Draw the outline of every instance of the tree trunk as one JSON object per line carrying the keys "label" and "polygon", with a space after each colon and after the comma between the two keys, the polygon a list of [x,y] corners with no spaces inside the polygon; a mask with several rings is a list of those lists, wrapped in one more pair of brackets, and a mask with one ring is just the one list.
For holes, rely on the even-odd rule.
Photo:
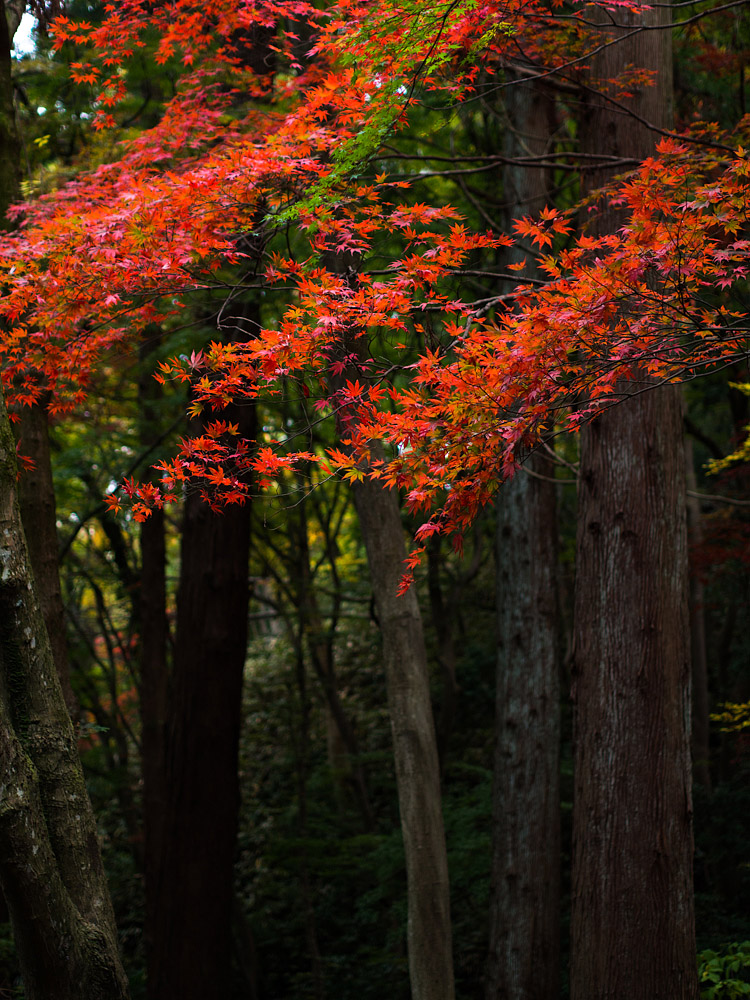
{"label": "tree trunk", "polygon": [[[126,1000],[129,991],[118,954],[116,929],[101,860],[94,816],[89,802],[72,727],[60,685],[36,589],[19,510],[15,443],[0,389],[0,566],[0,860],[0,883],[9,910],[27,1000]],[[0,225],[9,204],[18,196],[18,142],[15,129],[9,34],[4,10],[0,12]]]}
{"label": "tree trunk", "polygon": [[62,694],[35,589],[17,502],[15,444],[3,402],[0,396],[0,530],[2,534],[0,596],[0,780],[3,790],[0,802],[0,880],[9,909],[28,1000],[116,1000],[128,997],[127,982],[118,957],[116,930],[100,856],[94,816],[87,795],[73,731]]}
{"label": "tree trunk", "polygon": [[395,760],[401,822],[406,860],[408,909],[407,936],[412,1000],[452,1000],[454,993],[448,867],[442,814],[438,754],[430,697],[427,663],[420,611],[413,586],[404,596],[397,596],[397,587],[404,568],[406,552],[397,494],[372,479],[353,484],[354,500],[367,553],[377,617],[383,642],[383,656]]}
{"label": "tree trunk", "polygon": [[[454,981],[449,878],[443,818],[438,749],[430,693],[426,650],[420,609],[414,586],[401,596],[396,592],[405,570],[406,547],[397,491],[385,488],[379,481],[365,478],[352,484],[354,503],[367,556],[374,603],[381,637],[407,879],[407,943],[412,1000],[454,1000]],[[339,350],[349,363],[339,375],[328,377],[334,391],[360,374],[356,359],[364,357],[363,339],[343,333]],[[328,263],[332,271],[355,271],[352,257],[330,254]],[[343,408],[339,409],[340,430],[357,416]],[[372,460],[384,458],[382,444],[371,442]]]}
{"label": "tree trunk", "polygon": [[432,623],[437,641],[436,654],[442,681],[442,689],[439,715],[436,721],[436,736],[441,778],[445,772],[448,750],[458,704],[459,690],[456,671],[457,659],[454,637],[456,606],[459,595],[455,592],[445,601],[441,579],[442,549],[444,540],[438,535],[431,537],[427,552],[428,557],[427,578]]}
{"label": "tree trunk", "polygon": [[53,657],[67,707],[72,719],[76,718],[78,707],[71,687],[65,621],[65,612],[62,598],[59,571],[55,497],[50,454],[48,413],[42,405],[21,408],[20,420],[15,429],[22,453],[34,460],[34,467],[21,473],[18,487],[20,508],[38,595],[50,642]]}
{"label": "tree trunk", "polygon": [[[559,773],[560,709],[557,653],[556,540],[555,486],[521,471],[501,491],[498,501],[497,554],[498,660],[496,698],[497,736],[494,765],[492,874],[490,912],[490,949],[487,988],[487,1000],[557,1000],[560,994],[560,824]],[[554,469],[536,455],[527,461],[528,471],[550,476]]]}
{"label": "tree trunk", "polygon": [[[571,950],[571,997],[576,1000],[698,1000],[693,911],[690,740],[690,673],[684,462],[681,397],[675,387],[636,392],[647,387],[646,379],[618,387],[630,397],[587,427],[582,433],[577,544],[574,675],[575,745]],[[656,85],[643,89],[629,104],[639,116],[662,128],[671,118],[671,43],[668,29],[638,32],[599,53],[591,68],[598,78],[611,81],[629,64],[657,72]],[[588,107],[583,138],[584,150],[645,159],[653,147],[653,134],[637,122],[598,98]],[[619,10],[616,21],[627,26],[608,29],[597,43],[666,17],[662,9],[638,14]],[[622,222],[611,209],[604,208],[596,225],[599,232],[615,231]],[[591,181],[599,184],[607,177],[599,171]]]}
{"label": "tree trunk", "polygon": [[[169,633],[167,614],[165,518],[163,509],[155,509],[140,526],[141,567],[138,600],[138,615],[140,627],[140,680],[139,691],[141,726],[141,763],[143,786],[143,869],[145,892],[145,920],[144,933],[147,967],[151,967],[152,953],[158,939],[156,928],[162,901],[160,897],[161,859],[167,847],[164,841],[164,826],[167,798],[166,752],[166,722],[168,714],[169,666],[167,657]],[[151,375],[150,351],[145,343],[141,349],[141,371],[138,388],[141,419],[141,445],[148,448],[158,432],[157,415],[154,399],[158,396],[159,387]]]}
{"label": "tree trunk", "polygon": [[[554,466],[538,455],[531,455],[512,481],[501,487],[497,503],[497,601],[499,634],[496,694],[496,743],[494,765],[492,869],[487,1000],[556,1000],[560,991],[560,820],[559,787],[560,698],[557,655],[556,504],[554,483],[538,476],[554,477]],[[527,83],[509,70],[508,78],[516,81],[506,92],[506,153],[509,158],[545,154],[551,134],[554,108],[549,94],[538,84]],[[542,209],[547,201],[547,170],[509,165],[503,172],[509,231],[513,220]],[[533,262],[527,260],[527,272],[534,274]],[[514,252],[516,259],[528,257],[523,251]]]}
{"label": "tree trunk", "polygon": [[[161,850],[148,987],[152,1000],[225,1000],[229,990],[233,872],[239,802],[238,756],[243,670],[246,656],[249,588],[250,505],[230,507],[215,515],[194,491],[185,500],[173,673],[170,692],[166,755],[166,808],[161,835]],[[210,416],[238,424],[241,438],[255,439],[255,406],[234,405]]]}

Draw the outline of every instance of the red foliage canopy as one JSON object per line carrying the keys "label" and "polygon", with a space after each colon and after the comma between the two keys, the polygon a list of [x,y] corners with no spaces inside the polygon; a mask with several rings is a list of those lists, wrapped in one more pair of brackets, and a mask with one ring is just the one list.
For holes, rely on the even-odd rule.
{"label": "red foliage canopy", "polygon": [[[90,375],[114,347],[137,342],[140,329],[170,320],[199,288],[224,288],[231,299],[249,279],[286,290],[292,301],[277,324],[243,344],[215,341],[200,352],[162,364],[158,376],[192,383],[193,412],[270,394],[292,379],[320,410],[338,413],[343,445],[324,458],[239,441],[232,425],[218,418],[163,466],[162,486],[124,484],[138,518],[172,498],[181,482],[195,480],[217,506],[245,498],[248,466],[264,481],[300,459],[322,461],[353,479],[367,474],[406,489],[409,507],[434,512],[418,534],[462,529],[527,452],[559,429],[574,429],[619,398],[618,382],[678,381],[746,354],[747,318],[741,298],[747,277],[749,160],[745,151],[750,119],[730,139],[710,125],[663,139],[652,156],[605,196],[616,201],[624,224],[616,234],[572,237],[574,217],[549,208],[517,225],[517,234],[548,252],[540,262],[549,280],[478,304],[456,300],[448,281],[477,250],[512,244],[514,239],[470,232],[452,207],[407,203],[403,183],[382,175],[362,182],[363,166],[405,124],[419,94],[437,88],[459,101],[471,94],[479,73],[498,73],[521,49],[532,72],[571,77],[594,44],[584,10],[518,0],[502,5],[471,0],[339,0],[322,10],[302,0],[181,0],[169,5],[127,0],[110,5],[100,27],[56,19],[55,39],[94,46],[96,60],[74,66],[76,78],[99,86],[97,127],[112,126],[124,86],[121,64],[154,36],[157,61],[179,57],[185,70],[158,126],[121,146],[120,158],[15,211],[20,226],[0,243],[4,285],[2,353],[5,389],[15,403],[33,402],[47,388],[61,411],[82,401]],[[272,238],[290,227],[306,239],[307,256],[267,252]],[[350,346],[387,335],[394,344],[384,359]],[[371,441],[377,437],[395,445],[390,460],[370,462]],[[415,331],[429,344],[418,357],[401,345]],[[648,83],[635,67],[618,94]],[[369,269],[386,245],[393,256],[386,268]],[[607,0],[607,11],[630,6],[629,0]],[[441,338],[425,336],[439,325]]]}

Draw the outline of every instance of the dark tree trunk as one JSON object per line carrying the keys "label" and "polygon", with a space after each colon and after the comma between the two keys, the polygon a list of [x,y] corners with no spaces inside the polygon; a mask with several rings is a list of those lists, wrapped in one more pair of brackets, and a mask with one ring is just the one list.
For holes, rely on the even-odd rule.
{"label": "dark tree trunk", "polygon": [[[690,746],[690,669],[684,462],[681,395],[675,387],[636,391],[648,387],[645,380],[619,386],[629,397],[582,432],[577,547],[574,674],[575,748],[571,949],[571,997],[579,1000],[697,1000],[692,877],[692,825]],[[591,69],[599,79],[614,79],[628,64],[656,71],[656,85],[644,88],[630,104],[641,117],[663,128],[671,118],[671,43],[668,29],[640,32],[601,51]],[[644,159],[654,147],[654,134],[601,99],[589,105],[583,131],[584,150]],[[660,22],[664,9],[635,15],[621,10],[616,19],[631,28]],[[597,221],[598,232],[616,231],[622,220],[606,207]],[[626,33],[628,27],[604,29],[602,41]],[[599,172],[591,183],[601,183],[607,176]]]}
{"label": "dark tree trunk", "polygon": [[8,207],[20,198],[20,154],[21,150],[16,128],[11,53],[12,37],[9,33],[9,26],[8,22],[9,6],[7,2],[2,4],[2,23],[0,27],[0,229],[8,229],[6,214]]}
{"label": "dark tree trunk", "polygon": [[428,547],[428,586],[432,624],[435,630],[437,642],[437,656],[442,682],[440,710],[436,725],[437,743],[441,778],[445,772],[447,754],[458,704],[459,690],[456,671],[457,659],[454,636],[455,614],[458,593],[453,593],[446,602],[441,581],[442,549],[443,539],[439,536],[433,536]]}
{"label": "dark tree trunk", "polygon": [[71,719],[75,719],[78,709],[71,686],[65,623],[65,614],[60,585],[55,497],[50,454],[48,413],[42,405],[21,408],[19,422],[15,426],[16,435],[20,440],[20,451],[34,461],[34,467],[23,472],[19,480],[19,500],[22,518],[39,599],[57,672]]}
{"label": "dark tree trunk", "polygon": [[[148,968],[151,968],[152,954],[158,939],[156,929],[161,902],[160,893],[161,859],[168,846],[164,843],[164,826],[167,798],[166,751],[166,723],[168,712],[169,666],[167,655],[169,635],[167,615],[165,519],[163,509],[155,509],[140,526],[141,567],[138,600],[138,616],[140,628],[140,671],[141,763],[143,786],[143,868],[146,908],[144,934]],[[160,389],[151,374],[150,352],[145,344],[141,350],[141,372],[138,389],[141,418],[141,446],[149,448],[158,432],[158,415],[154,404]]]}
{"label": "dark tree trunk", "polygon": [[[126,1000],[128,986],[118,955],[116,929],[101,860],[96,827],[81,768],[74,732],[63,696],[35,584],[19,510],[15,443],[0,389],[0,604],[0,884],[9,910],[27,1000]],[[18,141],[15,129],[8,27],[4,9],[0,10],[0,225],[4,224],[7,205],[18,197]]]}
{"label": "dark tree trunk", "polygon": [[[498,560],[497,599],[499,639],[496,697],[497,733],[494,767],[492,872],[490,915],[490,946],[487,1000],[556,1000],[560,993],[560,826],[559,771],[560,710],[557,650],[556,549],[555,486],[520,470],[511,484],[503,487],[498,502],[497,554]],[[550,476],[554,469],[536,455],[527,461],[528,471]]]}
{"label": "dark tree trunk", "polygon": [[[494,766],[492,876],[490,902],[490,941],[486,1000],[557,1000],[560,992],[560,818],[559,785],[560,700],[557,649],[557,522],[553,464],[539,455],[531,455],[512,481],[502,486],[497,501],[497,602],[499,635],[496,695],[496,744]],[[553,128],[553,101],[544,88],[515,76],[515,84],[506,91],[507,134],[504,151],[511,158],[546,154]],[[513,219],[538,212],[547,203],[547,170],[509,165],[503,172],[505,200],[508,204],[508,231]],[[534,274],[533,261],[527,260],[527,273]],[[528,256],[521,251],[514,252],[517,260]]]}
{"label": "dark tree trunk", "polygon": [[0,814],[0,881],[8,906],[28,1000],[125,1000],[129,990],[118,956],[116,930],[100,855],[95,822],[84,783],[75,738],[63,697],[36,593],[17,502],[15,444],[0,395],[0,531],[2,535],[0,597],[0,782],[4,789]]}
{"label": "dark tree trunk", "polygon": [[[173,673],[169,694],[166,755],[166,810],[160,834],[161,846],[148,989],[153,1000],[226,1000],[230,965],[233,870],[239,801],[238,756],[243,669],[246,657],[249,585],[250,506],[230,506],[222,514],[214,514],[194,491],[185,500]],[[240,437],[255,439],[255,407],[234,405],[211,415],[239,425]]]}
{"label": "dark tree trunk", "polygon": [[579,511],[574,684],[576,719],[571,992],[576,1000],[607,998],[626,1000],[676,1000],[697,997],[692,886],[689,635],[681,407],[679,391],[669,388],[642,394],[594,423],[586,433],[581,462]]}

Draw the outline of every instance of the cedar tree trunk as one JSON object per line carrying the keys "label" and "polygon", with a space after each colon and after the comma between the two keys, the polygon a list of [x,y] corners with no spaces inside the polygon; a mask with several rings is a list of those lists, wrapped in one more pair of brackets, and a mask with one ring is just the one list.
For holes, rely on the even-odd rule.
{"label": "cedar tree trunk", "polygon": [[[676,387],[649,388],[646,379],[618,387],[628,398],[586,428],[581,437],[575,607],[574,701],[575,705],[574,793],[571,952],[571,998],[584,1000],[698,1000],[693,910],[690,736],[690,668],[685,487],[681,397]],[[669,29],[640,32],[601,51],[592,61],[592,73],[605,80],[615,78],[628,64],[656,71],[655,85],[641,89],[629,104],[643,119],[663,128],[671,119],[671,43]],[[590,101],[582,138],[584,151],[644,159],[653,148],[655,137],[637,121],[599,99]],[[627,27],[603,29],[601,41],[665,17],[664,9],[637,14],[618,9],[617,21]],[[606,206],[597,223],[598,232],[616,231],[622,220]],[[607,178],[601,171],[591,179],[594,186]]]}
{"label": "cedar tree trunk", "polygon": [[[521,468],[512,482],[503,486],[498,500],[497,555],[498,659],[496,697],[497,738],[494,763],[490,939],[486,1000],[557,1000],[560,993],[560,826],[559,771],[560,710],[557,654],[556,533],[555,485],[536,479]],[[525,465],[530,471],[551,477],[552,464],[532,455]]]}
{"label": "cedar tree trunk", "polygon": [[[250,507],[235,505],[216,515],[195,491],[185,500],[177,610],[177,624],[166,743],[166,811],[160,833],[161,849],[155,903],[158,913],[153,930],[148,989],[152,1000],[226,1000],[229,989],[233,871],[239,802],[238,756],[243,670],[246,656],[249,588]],[[210,416],[238,424],[241,438],[255,439],[255,405],[234,405]]]}
{"label": "cedar tree trunk", "polygon": [[[496,744],[494,764],[490,936],[486,1000],[557,1000],[560,992],[560,818],[559,785],[560,700],[557,652],[557,597],[556,574],[557,540],[556,505],[553,464],[535,453],[499,493],[497,503],[497,602],[499,635],[496,692]],[[509,158],[545,154],[552,131],[553,102],[543,87],[516,76],[514,85],[506,89],[506,154]],[[504,197],[509,206],[508,232],[514,219],[541,211],[547,200],[547,170],[509,165],[504,170]],[[524,259],[523,251],[513,256]]]}

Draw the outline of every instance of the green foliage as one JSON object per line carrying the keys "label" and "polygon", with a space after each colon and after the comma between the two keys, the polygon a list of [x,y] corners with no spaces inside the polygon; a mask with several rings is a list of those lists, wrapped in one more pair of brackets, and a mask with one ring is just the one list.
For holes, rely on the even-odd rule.
{"label": "green foliage", "polygon": [[740,943],[733,943],[725,946],[720,952],[705,950],[699,954],[699,974],[702,1000],[732,1000],[750,995],[750,940]]}

